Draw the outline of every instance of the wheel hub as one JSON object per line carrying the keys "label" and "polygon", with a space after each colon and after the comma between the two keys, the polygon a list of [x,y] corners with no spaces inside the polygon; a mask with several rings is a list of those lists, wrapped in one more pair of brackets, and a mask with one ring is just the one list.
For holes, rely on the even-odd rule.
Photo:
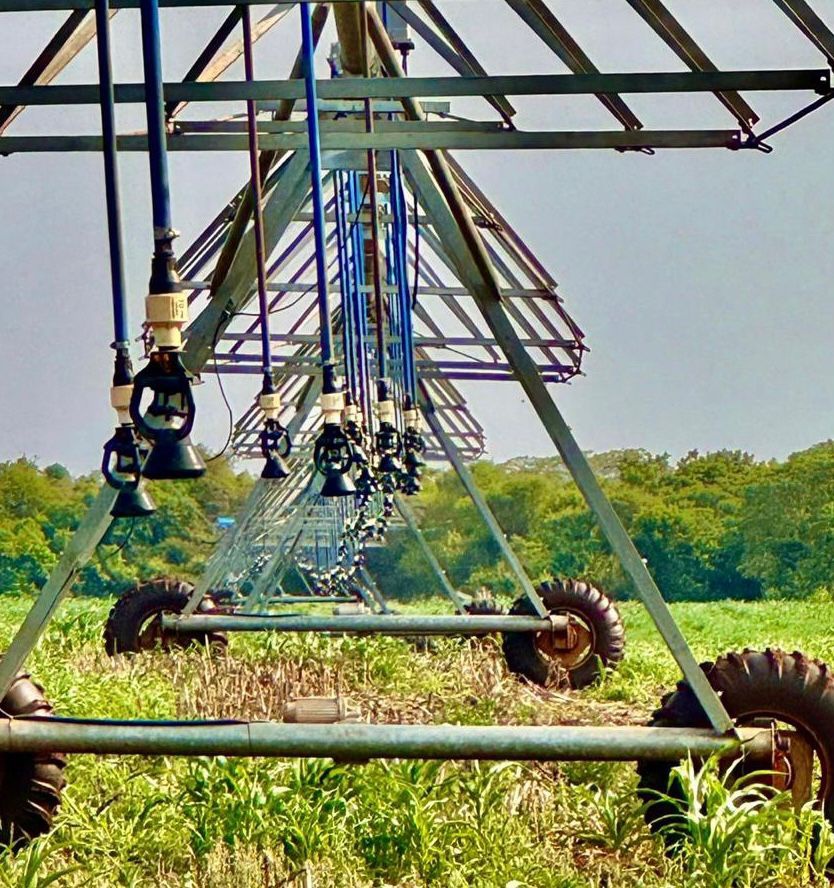
{"label": "wheel hub", "polygon": [[568,620],[566,632],[548,631],[536,633],[535,640],[536,646],[543,655],[555,661],[566,670],[571,670],[587,660],[594,648],[594,634],[592,628],[573,614],[568,613],[559,615],[567,616]]}

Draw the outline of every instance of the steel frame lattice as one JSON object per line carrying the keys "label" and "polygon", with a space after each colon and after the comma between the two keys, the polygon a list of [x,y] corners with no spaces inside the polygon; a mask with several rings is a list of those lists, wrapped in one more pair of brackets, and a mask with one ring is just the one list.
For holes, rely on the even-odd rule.
{"label": "steel frame lattice", "polygon": [[[459,76],[416,78],[406,76],[380,17],[368,7],[367,25],[374,55],[374,77],[357,77],[369,45],[353,14],[359,0],[339,0],[331,4],[339,34],[344,77],[318,82],[321,121],[326,185],[341,173],[364,169],[364,151],[396,152],[418,217],[409,244],[412,269],[418,274],[415,344],[424,410],[431,419],[434,452],[450,458],[497,538],[504,536],[470,482],[463,461],[483,452],[483,431],[468,410],[456,381],[519,381],[717,733],[736,743],[740,736],[676,626],[652,578],[601,489],[546,385],[576,376],[585,350],[582,332],[561,305],[552,278],[446,149],[610,148],[648,152],[669,148],[765,149],[763,139],[832,98],[828,70],[720,71],[660,0],[626,0],[655,35],[677,54],[689,72],[603,75],[542,0],[505,0],[520,21],[574,73],[491,78],[433,0],[388,3]],[[316,329],[306,302],[312,228],[308,214],[309,160],[302,124],[291,115],[303,93],[299,55],[287,81],[222,82],[218,79],[242,53],[242,43],[227,44],[241,15],[233,9],[179,84],[163,85],[169,124],[168,151],[242,150],[247,141],[236,118],[184,121],[182,113],[192,102],[257,100],[272,116],[258,125],[266,183],[263,207],[274,309],[281,310],[296,293],[295,320],[273,336],[287,422],[300,444],[299,461],[316,427]],[[421,747],[416,734],[372,743],[379,730],[337,742],[272,726],[242,739],[214,728],[182,745],[170,728],[137,725],[121,731],[121,746],[104,725],[80,733],[57,721],[49,726],[11,728],[0,736],[0,750],[53,741],[61,748],[118,751],[257,751],[263,754],[329,754],[362,748],[372,755],[504,755],[501,737],[514,737],[514,755],[624,757],[712,750],[718,738],[695,730],[650,739],[637,729],[617,740],[561,730],[498,729],[488,738],[454,728],[445,747],[436,731]],[[181,257],[196,316],[188,331],[183,360],[193,374],[216,371],[245,374],[252,364],[246,345],[259,331],[239,317],[253,296],[254,256],[246,193],[240,192]],[[95,0],[0,0],[0,11],[68,10],[66,21],[16,85],[0,87],[0,156],[33,151],[99,151],[103,141],[96,135],[8,135],[26,106],[97,103],[97,85],[53,85],[53,81],[95,35],[90,12]],[[257,550],[271,558],[255,584],[285,564],[280,553],[298,537],[292,520],[312,501],[301,469],[297,480],[276,495],[259,481],[237,526],[226,536],[183,616],[163,621],[171,629],[231,627],[239,615],[195,616],[196,605],[230,564],[239,573]],[[110,525],[116,491],[103,487],[0,663],[0,698],[5,693],[83,565]],[[711,92],[734,119],[735,128],[716,130],[647,130],[622,97],[623,93]],[[623,129],[588,132],[522,131],[508,95],[594,95]],[[815,102],[756,136],[757,115],[740,93],[759,90],[805,90],[821,94]],[[804,0],[773,0],[778,8],[831,64],[834,35]],[[451,116],[443,103],[423,101],[452,96],[483,96],[500,120],[464,120]],[[383,116],[372,133],[357,126],[349,103],[372,97]],[[250,454],[259,411],[251,407],[238,421],[234,443],[241,454]],[[255,39],[262,38],[298,4],[288,0],[275,4],[256,26]],[[116,84],[116,102],[143,102],[143,84]],[[145,134],[120,134],[119,150],[147,150]],[[161,7],[227,6],[222,0],[160,0]],[[280,578],[272,588],[249,594],[246,607],[261,609],[280,586]],[[396,619],[383,613],[362,618],[364,631]],[[112,13],[139,5],[140,0],[114,0]],[[318,4],[318,35],[329,4]],[[522,618],[536,632],[541,618]],[[453,360],[445,353],[452,348],[464,353]],[[513,565],[524,587],[523,566]],[[415,262],[418,242],[425,254]]]}

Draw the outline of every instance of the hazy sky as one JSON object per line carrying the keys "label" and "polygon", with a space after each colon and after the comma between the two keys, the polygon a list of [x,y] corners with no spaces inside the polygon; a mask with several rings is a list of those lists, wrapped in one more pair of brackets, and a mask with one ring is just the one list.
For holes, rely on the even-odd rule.
{"label": "hazy sky", "polygon": [[[775,152],[668,151],[654,157],[610,152],[461,153],[457,156],[555,275],[569,310],[588,334],[587,376],[553,390],[585,449],[640,447],[679,455],[690,449],[744,448],[764,457],[783,455],[832,436],[834,387],[830,356],[834,322],[830,305],[834,266],[832,233],[834,106],[829,106],[773,140]],[[60,461],[77,471],[93,468],[114,421],[107,400],[112,357],[103,179],[100,156],[79,154],[0,157],[0,259],[5,275],[0,313],[0,347],[6,367],[0,391],[0,459],[26,453],[44,463]],[[769,0],[705,0],[675,0],[668,5],[722,68],[824,67],[824,60]],[[550,0],[550,5],[602,70],[681,70],[681,64],[622,0]],[[565,70],[500,0],[447,0],[441,4],[491,73],[545,73]],[[187,154],[172,156],[174,221],[185,247],[244,181],[245,154]],[[498,460],[521,454],[549,454],[554,450],[516,385],[464,387],[489,435],[490,454]],[[146,157],[131,153],[120,160],[132,317],[139,321],[148,277],[151,236]],[[0,84],[15,83],[64,16],[59,13],[0,14]],[[734,122],[713,97],[639,96],[627,99],[648,128],[732,127]],[[180,78],[227,10],[163,10],[166,79]],[[592,97],[517,101],[519,128],[616,128]],[[9,133],[98,133],[97,108],[35,109],[21,116]],[[258,75],[285,77],[299,37],[295,12],[258,46]],[[122,10],[114,21],[117,80],[137,80],[140,75],[138,13]],[[198,391],[197,438],[218,447],[227,432],[212,376]],[[813,98],[804,94],[746,96],[767,126]],[[92,44],[56,82],[91,82],[97,75]],[[429,50],[421,47],[412,62],[412,73],[447,73]],[[142,109],[121,107],[118,116],[124,129],[143,127]],[[257,384],[254,377],[232,387],[238,409],[249,401]],[[834,27],[834,0],[815,0],[814,7]],[[452,110],[487,114],[479,105],[457,101]]]}

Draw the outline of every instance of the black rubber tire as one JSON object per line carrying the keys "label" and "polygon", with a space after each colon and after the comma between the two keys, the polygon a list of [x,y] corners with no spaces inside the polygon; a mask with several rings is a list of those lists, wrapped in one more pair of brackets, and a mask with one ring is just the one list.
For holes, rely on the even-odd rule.
{"label": "black rubber tire", "polygon": [[[63,773],[66,763],[65,755],[53,752],[37,753],[17,753],[0,755],[0,845],[17,848],[50,831],[54,816],[60,804],[65,781]],[[53,709],[43,696],[43,689],[26,674],[20,674],[15,679],[9,691],[0,704],[4,715],[13,717],[30,716],[52,716]]]}
{"label": "black rubber tire", "polygon": [[485,598],[479,598],[472,601],[464,606],[464,610],[468,615],[477,616],[497,616],[506,614],[506,609],[498,602],[493,599]]}
{"label": "black rubber tire", "polygon": [[[545,582],[537,589],[550,614],[574,614],[592,629],[592,655],[573,668],[565,670],[571,687],[578,690],[589,686],[599,679],[604,668],[614,668],[624,656],[625,632],[621,616],[613,602],[597,588],[581,580],[568,579]],[[554,663],[538,649],[534,632],[508,632],[503,635],[503,652],[510,671],[546,688],[554,680]],[[536,612],[528,599],[524,597],[517,600],[509,611],[511,615],[535,616]]]}
{"label": "black rubber tire", "polygon": [[[763,652],[748,650],[723,656],[714,663],[706,663],[701,666],[732,718],[740,722],[758,716],[794,724],[814,747],[822,765],[823,776],[820,797],[823,812],[827,820],[834,826],[834,677],[828,666],[799,652],[789,653],[768,648]],[[680,810],[673,800],[659,799],[657,793],[680,799],[681,789],[670,783],[673,769],[679,762],[641,761],[638,765],[639,782],[638,794],[646,806],[646,820],[653,832],[663,831],[668,843],[674,846],[683,834],[676,827],[676,821],[681,821]],[[709,727],[709,721],[688,684],[680,681],[675,691],[664,696],[650,723],[657,727]]]}
{"label": "black rubber tire", "polygon": [[[149,644],[147,637],[143,637],[143,629],[157,616],[180,613],[188,602],[193,586],[189,583],[170,577],[161,577],[140,583],[120,596],[110,611],[103,633],[105,649],[108,655],[139,653],[154,647],[166,650],[186,648],[194,644],[225,647],[228,639],[221,633],[183,633],[157,634],[153,644]],[[201,614],[219,612],[214,603],[207,595],[196,609]]]}

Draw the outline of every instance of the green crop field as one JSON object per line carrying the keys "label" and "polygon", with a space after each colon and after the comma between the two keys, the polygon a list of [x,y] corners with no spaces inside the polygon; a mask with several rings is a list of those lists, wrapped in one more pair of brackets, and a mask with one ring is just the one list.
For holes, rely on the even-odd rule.
{"label": "green crop field", "polygon": [[[496,886],[502,888],[533,886],[794,886],[827,884],[819,874],[834,847],[826,832],[815,846],[810,839],[818,816],[812,810],[796,813],[780,798],[763,800],[723,789],[711,769],[686,781],[696,822],[682,852],[671,859],[643,824],[633,764],[377,763],[349,766],[326,761],[161,759],[74,756],[67,767],[68,788],[53,834],[0,861],[0,885],[235,886]],[[99,640],[108,603],[75,599],[62,608],[28,666],[60,714],[118,718],[278,718],[288,697],[342,693],[357,701],[366,717],[376,722],[489,724],[556,723],[644,723],[663,692],[675,684],[677,671],[638,604],[624,606],[628,629],[627,658],[619,670],[590,692],[546,691],[522,684],[505,672],[498,642],[443,639],[427,654],[397,639],[328,639],[298,636],[257,635],[233,637],[227,655],[212,658],[198,651],[108,660]],[[834,612],[829,601],[680,604],[673,611],[703,661],[734,648],[777,646],[834,662]],[[0,641],[6,645],[29,600],[6,597],[3,602]]]}

